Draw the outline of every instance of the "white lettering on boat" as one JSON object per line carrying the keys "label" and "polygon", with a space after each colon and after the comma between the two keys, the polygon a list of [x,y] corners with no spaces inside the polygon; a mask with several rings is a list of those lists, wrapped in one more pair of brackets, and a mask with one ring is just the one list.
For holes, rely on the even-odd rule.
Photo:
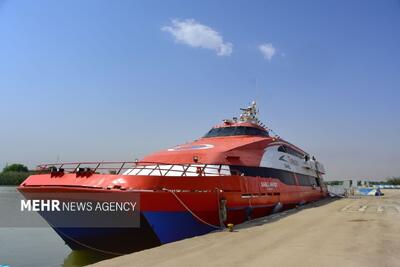
{"label": "white lettering on boat", "polygon": [[278,187],[278,183],[276,182],[268,182],[264,181],[260,183],[260,185],[262,188],[273,189]]}

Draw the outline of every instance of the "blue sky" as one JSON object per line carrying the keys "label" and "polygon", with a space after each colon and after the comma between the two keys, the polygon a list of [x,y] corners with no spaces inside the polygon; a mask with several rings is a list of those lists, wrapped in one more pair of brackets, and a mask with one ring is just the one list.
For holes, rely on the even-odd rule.
{"label": "blue sky", "polygon": [[222,119],[238,115],[239,109],[254,99],[258,102],[262,120],[284,138],[317,156],[325,165],[329,173],[326,178],[375,178],[400,175],[400,112],[398,106],[400,96],[400,1],[373,1],[114,1],[0,1],[0,168],[7,163],[22,162],[32,167],[41,162],[92,160],[131,160],[155,151],[197,138]]}

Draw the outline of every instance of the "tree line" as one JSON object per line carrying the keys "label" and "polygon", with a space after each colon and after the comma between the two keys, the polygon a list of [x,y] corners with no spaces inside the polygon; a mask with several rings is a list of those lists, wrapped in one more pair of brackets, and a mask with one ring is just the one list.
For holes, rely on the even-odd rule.
{"label": "tree line", "polygon": [[35,171],[30,171],[27,167],[22,164],[10,164],[12,165],[7,165],[0,174],[0,185],[18,185],[22,183],[28,176],[35,173]]}

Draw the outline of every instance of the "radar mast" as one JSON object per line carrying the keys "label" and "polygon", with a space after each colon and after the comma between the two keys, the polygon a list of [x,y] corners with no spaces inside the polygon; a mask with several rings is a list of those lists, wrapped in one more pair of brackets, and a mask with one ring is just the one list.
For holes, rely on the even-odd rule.
{"label": "radar mast", "polygon": [[241,108],[242,113],[239,118],[239,121],[244,122],[248,122],[256,124],[260,124],[258,123],[260,122],[257,116],[259,112],[257,109],[255,100],[254,102],[253,100],[250,105],[246,108]]}

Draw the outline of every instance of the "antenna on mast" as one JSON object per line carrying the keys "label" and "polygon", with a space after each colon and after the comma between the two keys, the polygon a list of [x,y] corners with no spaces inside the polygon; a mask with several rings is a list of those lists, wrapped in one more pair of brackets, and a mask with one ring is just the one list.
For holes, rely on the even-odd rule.
{"label": "antenna on mast", "polygon": [[254,101],[252,101],[250,105],[248,107],[239,109],[243,111],[239,118],[239,121],[244,122],[249,122],[257,124],[259,123],[259,121],[257,117],[258,113],[258,110],[256,106],[256,102]]}

